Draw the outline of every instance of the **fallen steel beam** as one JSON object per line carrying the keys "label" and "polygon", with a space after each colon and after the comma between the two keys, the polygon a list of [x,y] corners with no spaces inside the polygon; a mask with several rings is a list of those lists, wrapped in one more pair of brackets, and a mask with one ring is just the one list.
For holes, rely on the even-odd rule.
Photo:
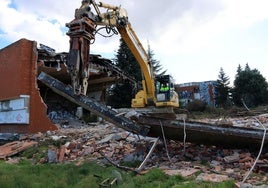
{"label": "fallen steel beam", "polygon": [[[161,124],[163,125],[164,132],[166,139],[179,140],[183,141],[184,135],[184,127],[186,131],[186,142],[192,142],[202,144],[231,147],[240,147],[252,148],[252,149],[260,147],[260,146],[264,132],[262,129],[243,128],[239,127],[229,126],[228,127],[224,126],[214,125],[202,123],[190,122],[186,122],[175,120],[168,120],[151,117],[145,116],[139,116],[138,123],[150,126],[150,130],[147,136],[157,137],[162,135]],[[264,144],[268,145],[268,135],[266,132],[265,138],[265,142]]]}
{"label": "fallen steel beam", "polygon": [[72,87],[64,84],[58,80],[50,76],[43,72],[41,72],[38,77],[39,82],[40,81],[55,92],[56,93],[64,97],[70,101],[84,108],[85,109],[90,111],[110,122],[117,126],[135,134],[146,135],[149,129],[145,127],[147,126],[143,126],[136,124],[132,121],[128,119],[123,116],[118,116],[118,113],[104,105],[96,101],[95,100],[83,95],[78,95],[74,94]]}
{"label": "fallen steel beam", "polygon": [[[139,116],[137,124],[102,104],[94,100],[83,95],[75,95],[71,86],[68,86],[43,72],[37,77],[41,82],[53,90],[53,91],[85,109],[94,113],[121,128],[133,133],[155,137],[161,137],[164,135],[168,139],[179,140],[183,140],[184,136],[184,127],[186,130],[187,137],[186,141],[190,142],[228,147],[246,147],[249,149],[259,148],[263,135],[263,130],[259,129],[252,129],[228,126],[228,127],[192,122],[185,122],[185,124],[181,121],[176,120],[164,119],[148,116]],[[268,145],[268,136],[266,133],[265,145]],[[160,128],[162,124],[163,130]]]}

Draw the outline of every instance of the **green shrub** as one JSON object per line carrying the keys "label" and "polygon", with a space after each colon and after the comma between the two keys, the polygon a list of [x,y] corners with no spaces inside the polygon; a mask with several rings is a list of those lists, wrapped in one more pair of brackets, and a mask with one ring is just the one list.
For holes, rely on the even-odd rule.
{"label": "green shrub", "polygon": [[196,111],[203,112],[206,108],[207,104],[206,106],[206,103],[201,100],[193,100],[193,101],[188,103],[186,107],[187,110],[191,112]]}

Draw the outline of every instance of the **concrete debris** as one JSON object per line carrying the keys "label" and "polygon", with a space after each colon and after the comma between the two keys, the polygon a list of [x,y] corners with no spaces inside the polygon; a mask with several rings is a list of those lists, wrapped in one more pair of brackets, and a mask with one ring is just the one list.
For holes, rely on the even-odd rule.
{"label": "concrete debris", "polygon": [[48,113],[48,117],[54,122],[58,122],[56,120],[70,119],[70,117],[74,119],[76,118],[76,116],[68,111],[66,110],[63,110],[59,111],[52,111]]}
{"label": "concrete debris", "polygon": [[[165,138],[173,140],[184,140],[186,137],[188,142],[195,143],[200,143],[208,145],[214,145],[219,147],[234,148],[253,148],[257,149],[260,147],[264,133],[263,126],[267,126],[267,124],[263,124],[257,127],[248,127],[244,123],[242,127],[234,126],[230,126],[225,123],[221,125],[216,123],[218,120],[209,119],[205,119],[197,120],[196,119],[184,121],[175,120],[163,119],[146,115],[140,115],[138,121],[139,124],[150,126],[150,128],[147,136],[157,137],[165,132]],[[268,134],[266,133],[266,138],[264,141],[264,145],[268,145]],[[235,118],[227,120],[230,121],[236,120]],[[190,153],[186,154],[192,157]],[[257,122],[256,119],[252,118]]]}
{"label": "concrete debris", "polygon": [[257,129],[263,129],[261,125],[260,127],[260,122],[264,125],[262,126],[268,127],[268,114],[260,114],[262,115],[254,116],[237,117],[233,117],[214,119],[206,119],[206,118],[198,120],[190,120],[193,121],[217,125],[226,126],[241,127]]}
{"label": "concrete debris", "polygon": [[215,123],[216,125],[227,126],[233,126],[233,122],[225,118],[222,118],[218,119]]}
{"label": "concrete debris", "polygon": [[53,135],[50,137],[55,141],[62,139],[60,138],[65,138],[65,136],[61,136]]}
{"label": "concrete debris", "polygon": [[127,134],[125,133],[113,133],[107,136],[101,140],[97,142],[97,144],[101,144],[112,141],[118,141],[126,138],[127,136]]}
{"label": "concrete debris", "polygon": [[[59,130],[42,133],[30,134],[21,136],[20,141],[12,142],[0,147],[0,157],[10,163],[15,164],[20,160],[17,158],[10,157],[28,148],[38,144],[39,142],[48,143],[48,148],[43,158],[36,160],[32,160],[38,163],[59,163],[74,162],[77,166],[84,162],[93,160],[103,164],[112,164],[106,160],[109,160],[118,167],[122,164],[128,163],[135,164],[136,168],[130,167],[122,169],[135,171],[143,162],[150,152],[146,163],[138,173],[142,174],[153,168],[160,168],[168,175],[180,175],[184,177],[194,176],[198,173],[201,173],[195,179],[199,181],[204,181],[219,182],[233,179],[239,183],[252,166],[257,156],[258,151],[250,151],[247,149],[227,149],[221,147],[190,143],[189,142],[183,143],[179,141],[171,140],[166,140],[170,159],[166,156],[166,150],[163,140],[159,139],[154,149],[151,151],[152,146],[155,142],[155,138],[139,136],[128,132],[107,122],[88,125],[82,125],[79,121],[76,126],[74,121],[67,127],[62,126]],[[266,149],[259,158],[253,171],[254,175],[251,175],[247,183],[254,185],[261,182],[267,182],[268,165],[268,154]],[[115,178],[120,179],[118,173]]]}
{"label": "concrete debris", "polygon": [[48,155],[47,153],[48,157],[48,162],[51,163],[56,163],[57,161],[57,151],[54,149],[48,149]]}
{"label": "concrete debris", "polygon": [[129,154],[125,156],[124,155],[123,161],[125,162],[138,161],[142,162],[144,158],[144,156],[142,155],[130,153],[131,154]]}
{"label": "concrete debris", "polygon": [[268,188],[268,185],[253,185],[249,183],[242,183],[239,182],[235,183],[235,188]]}
{"label": "concrete debris", "polygon": [[0,142],[7,142],[14,141],[19,139],[19,134],[15,133],[0,133]]}
{"label": "concrete debris", "polygon": [[191,168],[188,168],[184,169],[165,169],[162,171],[166,172],[164,173],[170,176],[175,175],[181,175],[183,177],[188,177],[193,175],[197,173],[198,171],[199,173],[199,169]]}
{"label": "concrete debris", "polygon": [[238,162],[240,158],[239,159],[239,155],[231,155],[233,156],[228,156],[224,157],[224,161],[227,163],[231,163]]}
{"label": "concrete debris", "polygon": [[215,174],[206,173],[202,173],[198,175],[196,179],[196,181],[202,181],[213,182],[217,183],[229,180],[231,179],[229,177],[225,175]]}

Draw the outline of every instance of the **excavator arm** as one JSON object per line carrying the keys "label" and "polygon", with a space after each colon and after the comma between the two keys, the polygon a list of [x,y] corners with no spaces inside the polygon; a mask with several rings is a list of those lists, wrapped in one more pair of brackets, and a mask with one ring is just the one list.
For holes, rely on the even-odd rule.
{"label": "excavator arm", "polygon": [[131,26],[129,22],[125,27],[117,27],[117,28],[123,39],[128,46],[134,56],[139,64],[144,78],[142,81],[143,90],[139,91],[139,92],[136,96],[136,98],[132,100],[132,107],[143,107],[149,103],[155,103],[154,94],[155,90],[154,81],[154,76],[152,68],[148,60],[148,57],[146,52],[145,51],[136,35]]}
{"label": "excavator arm", "polygon": [[[164,95],[159,93],[159,85],[164,80],[168,80],[169,76],[161,79],[162,81],[157,81],[150,63],[147,54],[128,20],[127,11],[119,6],[115,6],[99,2],[98,4],[93,0],[83,0],[80,8],[76,10],[75,16],[75,20],[67,25],[71,30],[67,33],[71,38],[70,43],[70,56],[68,66],[72,76],[73,86],[81,85],[83,93],[86,93],[87,80],[88,78],[86,73],[89,62],[85,53],[89,53],[89,47],[88,47],[90,40],[94,39],[94,30],[99,26],[105,26],[107,31],[117,29],[121,36],[136,59],[141,69],[143,75],[142,86],[143,87],[136,95],[134,99],[132,99],[132,107],[158,106],[159,107],[165,106],[178,107],[178,96],[174,89],[174,84],[167,83],[173,86],[169,91],[169,93]],[[86,27],[77,26],[77,23],[82,23],[86,25]],[[90,4],[92,5],[95,11],[95,15],[91,10]],[[105,9],[104,13],[100,12],[100,8]],[[73,25],[77,27],[72,27]]]}
{"label": "excavator arm", "polygon": [[[122,38],[136,59],[141,69],[143,76],[142,85],[143,89],[139,91],[136,95],[135,99],[132,100],[132,107],[144,107],[150,104],[155,104],[155,93],[154,74],[146,52],[138,38],[136,34],[132,28],[128,18],[126,10],[120,7],[107,4],[100,2],[98,5],[94,0],[90,0],[97,14],[97,18],[95,24],[98,25],[102,25],[110,27],[115,27],[120,34]],[[102,13],[98,8],[102,8],[106,9],[106,13]]]}

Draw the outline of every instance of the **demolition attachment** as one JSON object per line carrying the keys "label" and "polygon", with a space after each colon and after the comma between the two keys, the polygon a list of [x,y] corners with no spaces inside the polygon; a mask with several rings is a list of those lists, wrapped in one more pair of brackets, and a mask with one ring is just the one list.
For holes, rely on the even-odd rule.
{"label": "demolition attachment", "polygon": [[82,1],[82,4],[80,8],[75,10],[75,19],[65,25],[69,28],[69,30],[66,35],[70,36],[70,43],[69,56],[67,62],[68,70],[71,77],[72,86],[75,94],[81,94],[86,95],[87,91],[89,74],[90,62],[90,44],[91,40],[94,40],[94,34],[95,28],[94,24],[95,18],[94,14],[90,10],[90,4],[86,1]]}

